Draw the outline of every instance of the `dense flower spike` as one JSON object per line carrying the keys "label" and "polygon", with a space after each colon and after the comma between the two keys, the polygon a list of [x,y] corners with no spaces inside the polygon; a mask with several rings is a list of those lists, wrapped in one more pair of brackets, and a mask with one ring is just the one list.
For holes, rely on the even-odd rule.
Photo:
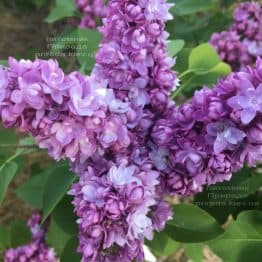
{"label": "dense flower spike", "polygon": [[19,62],[12,58],[9,58],[9,68],[6,70],[0,67],[0,113],[2,121],[5,127],[15,126],[21,131],[31,133],[34,137],[41,148],[46,148],[54,159],[58,160],[66,157],[73,161],[84,161],[92,155],[96,153],[102,155],[107,148],[109,150],[126,148],[130,142],[127,129],[124,122],[118,114],[119,107],[124,106],[122,102],[115,98],[112,90],[108,89],[106,81],[100,81],[93,76],[90,77],[84,76],[76,71],[66,76],[58,66],[57,62],[53,60],[46,61],[38,59],[32,62],[23,60]]}
{"label": "dense flower spike", "polygon": [[80,242],[79,251],[83,253],[83,261],[143,261],[143,257],[142,246],[144,238],[152,239],[154,230],[162,230],[166,220],[171,218],[171,213],[168,207],[163,203],[159,205],[156,190],[159,183],[159,173],[153,170],[151,165],[145,164],[139,167],[137,165],[127,166],[123,164],[119,166],[112,166],[108,172],[101,171],[101,176],[96,176],[97,171],[90,167],[80,178],[79,182],[72,187],[70,193],[75,196],[74,203],[76,209],[76,213],[79,218],[78,222],[80,229]]}
{"label": "dense flower spike", "polygon": [[104,0],[75,0],[76,4],[77,7],[80,12],[84,14],[81,20],[80,27],[83,28],[95,28],[97,25],[97,19],[101,19],[107,15],[107,8],[104,2]]}
{"label": "dense flower spike", "polygon": [[[123,100],[128,100],[134,112],[138,112],[146,106],[150,104],[150,110],[157,111],[166,107],[169,94],[176,84],[176,74],[170,69],[175,62],[167,56],[166,40],[169,34],[163,30],[166,21],[172,18],[168,11],[172,4],[167,4],[165,0],[157,1],[153,0],[125,1],[114,0],[109,2],[109,14],[107,18],[104,18],[104,24],[100,30],[105,38],[96,56],[97,64],[95,70],[103,77],[109,81],[109,87],[114,89],[117,97]],[[137,115],[135,118],[130,120],[138,123],[142,116]]]}
{"label": "dense flower spike", "polygon": [[[97,55],[97,65],[89,78],[76,72],[65,75],[54,60],[19,61],[9,58],[9,68],[0,70],[1,88],[0,114],[5,127],[16,126],[21,131],[30,132],[42,148],[47,148],[51,156],[56,159],[67,157],[73,162],[73,168],[80,178],[79,182],[71,191],[75,196],[75,208],[79,217],[80,241],[79,251],[83,253],[83,261],[111,261],[143,260],[142,246],[145,238],[152,238],[153,230],[162,230],[167,220],[171,218],[171,213],[167,203],[163,201],[164,193],[159,182],[160,173],[152,167],[152,161],[149,157],[146,142],[156,114],[160,113],[159,108],[164,111],[168,104],[168,97],[176,82],[176,76],[170,69],[174,62],[167,55],[166,40],[167,34],[164,30],[164,22],[172,17],[168,12],[170,5],[163,1],[111,1],[109,7],[109,15],[104,21],[104,25],[101,30],[104,35],[104,40]],[[94,184],[102,188],[100,199],[86,199],[81,189],[87,194]],[[96,216],[87,217],[93,209],[98,210],[100,224],[96,220]],[[110,182],[108,173],[113,175],[114,183]],[[105,204],[101,207],[100,200]],[[122,186],[124,190],[117,190]],[[108,228],[113,225],[113,229]],[[94,232],[89,230],[94,228]]]}
{"label": "dense flower spike", "polygon": [[41,216],[38,214],[33,214],[28,221],[28,225],[31,231],[32,237],[32,242],[27,245],[18,247],[14,249],[12,248],[6,251],[5,258],[5,262],[24,262],[28,261],[33,262],[60,262],[56,255],[53,249],[46,246],[45,239],[46,230],[40,226],[41,220]]}
{"label": "dense flower spike", "polygon": [[196,92],[193,98],[187,103],[179,107],[170,107],[165,113],[163,119],[158,120],[155,125],[152,132],[152,139],[156,145],[152,145],[152,151],[150,155],[156,167],[166,173],[163,183],[171,194],[183,195],[187,195],[201,191],[204,185],[210,185],[225,180],[229,180],[234,172],[238,171],[246,164],[251,167],[255,166],[257,162],[262,160],[262,138],[261,134],[262,122],[262,61],[259,57],[254,68],[248,67],[245,71],[241,72],[233,73],[226,78],[220,81],[214,89],[203,88],[202,90]]}
{"label": "dense flower spike", "polygon": [[[164,30],[164,23],[172,17],[168,12],[170,5],[163,1],[120,1],[114,0],[109,2],[107,18],[104,18],[104,25],[100,28],[104,38],[96,57],[97,63],[93,73],[100,79],[107,79],[109,88],[114,90],[115,96],[118,100],[118,105],[110,105],[124,119],[130,133],[130,145],[126,150],[112,151],[102,158],[93,155],[92,159],[80,164],[75,162],[74,169],[80,176],[80,180],[70,192],[76,197],[74,203],[76,212],[79,217],[80,239],[79,251],[83,253],[83,261],[139,261],[143,260],[142,246],[145,238],[151,238],[153,230],[162,230],[167,220],[171,218],[171,214],[168,204],[162,200],[164,195],[159,181],[160,173],[152,167],[152,162],[148,155],[147,142],[156,114],[160,113],[160,108],[164,111],[168,104],[168,97],[176,84],[176,75],[171,70],[174,61],[168,58],[166,44],[167,34]],[[100,200],[96,199],[86,199],[84,193],[92,195],[93,186],[101,188]],[[93,234],[93,227],[97,234]],[[114,184],[110,179],[115,180]]]}
{"label": "dense flower spike", "polygon": [[247,65],[253,64],[258,56],[262,56],[262,5],[257,2],[244,2],[240,3],[234,11],[233,16],[233,23],[229,30],[219,33],[215,33],[211,36],[210,43],[212,45],[215,47],[222,60],[230,64],[234,71],[238,71],[242,69]]}

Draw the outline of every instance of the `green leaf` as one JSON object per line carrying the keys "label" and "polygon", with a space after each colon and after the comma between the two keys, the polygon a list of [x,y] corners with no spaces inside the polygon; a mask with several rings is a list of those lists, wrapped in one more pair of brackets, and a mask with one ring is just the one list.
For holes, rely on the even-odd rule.
{"label": "green leaf", "polygon": [[76,236],[74,237],[72,237],[67,243],[65,247],[61,256],[61,262],[72,262],[72,261],[76,262],[80,262],[81,258],[81,256],[78,252],[77,254],[78,240]]}
{"label": "green leaf", "polygon": [[13,221],[10,227],[10,242],[12,247],[15,247],[23,245],[29,243],[31,239],[31,233],[28,227],[25,222],[19,221]]}
{"label": "green leaf", "polygon": [[161,233],[155,232],[154,235],[154,239],[151,241],[146,240],[146,245],[150,248],[152,252],[156,254],[158,256],[168,256],[175,252],[179,247],[180,245],[179,243],[168,237],[168,235],[164,232],[159,232]]}
{"label": "green leaf", "polygon": [[48,17],[44,18],[47,23],[52,23],[66,17],[73,17],[76,11],[76,6],[74,1],[72,0],[56,0],[56,5],[55,7],[48,16]]}
{"label": "green leaf", "polygon": [[72,235],[77,234],[77,226],[76,221],[77,219],[74,213],[74,209],[72,204],[73,198],[70,196],[66,195],[63,199],[57,206],[54,210],[52,214],[52,217],[56,223],[62,230],[68,234]]}
{"label": "green leaf", "polygon": [[0,145],[2,144],[6,145],[7,144],[12,144],[12,145],[16,144],[17,140],[16,142],[16,134],[14,130],[12,129],[6,129],[0,128]]}
{"label": "green leaf", "polygon": [[181,74],[188,69],[188,59],[190,54],[192,50],[191,48],[183,48],[178,54],[176,58],[176,63],[174,67],[175,70]]}
{"label": "green leaf", "polygon": [[247,262],[245,261],[259,262],[261,261],[262,253],[262,211],[246,211],[239,214],[236,221],[232,221],[226,229],[224,234],[217,239],[210,242],[209,245],[214,252],[225,261],[236,262]]}
{"label": "green leaf", "polygon": [[1,204],[7,191],[9,185],[15,176],[16,172],[17,172],[18,166],[15,162],[7,161],[0,166],[0,206]]}
{"label": "green leaf", "polygon": [[40,8],[45,4],[47,3],[47,0],[33,0],[34,5],[38,8]]}
{"label": "green leaf", "polygon": [[8,64],[8,61],[6,60],[0,60],[0,65],[6,66],[7,68]]}
{"label": "green leaf", "polygon": [[[222,183],[218,183],[210,186],[206,188],[203,192],[196,195],[194,201],[196,204],[208,212],[215,217],[222,225],[227,218],[229,214],[235,214],[239,209],[239,207],[246,208],[244,207],[249,205],[250,200],[244,199],[257,191],[262,185],[262,176],[259,174],[254,174],[253,170],[248,168],[244,168],[239,172],[234,174],[231,180]],[[243,204],[246,202],[247,204]]]}
{"label": "green leaf", "polygon": [[[0,153],[1,157],[2,155],[6,156],[11,154],[9,153],[14,151],[14,147],[12,146],[15,146],[17,142],[16,135],[15,131],[12,129],[4,129],[0,127],[0,147],[2,144],[2,148],[0,148]],[[6,147],[9,145],[11,145],[10,147]]]}
{"label": "green leaf", "polygon": [[[226,76],[231,72],[231,68],[225,63],[221,61],[218,55],[213,47],[208,44],[202,44],[193,49],[190,54],[188,58],[188,69],[185,70],[184,66],[182,67],[178,67],[180,73],[182,68],[184,68],[184,71],[178,76],[181,80],[181,86],[170,96],[174,99],[178,97],[181,92],[188,97],[192,96],[193,92],[203,86],[203,85],[207,85],[211,86],[216,83],[218,79],[222,76]],[[178,56],[177,63],[181,63],[181,58],[182,57]],[[184,60],[188,54],[188,51],[183,54]],[[186,65],[184,61],[184,65]]]}
{"label": "green leaf", "polygon": [[98,49],[99,43],[101,42],[102,36],[97,30],[83,29],[78,29],[78,33],[79,41],[77,49],[77,59],[81,67],[83,67],[84,66],[86,70],[90,70],[93,68],[95,61],[95,54]]}
{"label": "green leaf", "polygon": [[0,251],[4,251],[6,249],[10,246],[10,233],[9,229],[8,229],[2,225],[0,223]]}
{"label": "green leaf", "polygon": [[167,44],[168,52],[168,53],[170,57],[174,57],[176,55],[181,51],[184,46],[185,43],[184,40],[180,39],[178,40],[168,40]]}
{"label": "green leaf", "polygon": [[53,247],[58,255],[60,256],[67,242],[70,238],[71,236],[67,234],[58,226],[54,220],[55,219],[52,219],[46,236],[46,240],[47,244]]}
{"label": "green leaf", "polygon": [[216,221],[216,220],[203,210],[195,205],[189,204],[180,204],[174,206],[174,216],[173,220],[169,221],[166,228],[165,232],[173,239],[177,241],[188,243],[194,243],[201,242],[216,238],[218,236],[223,233],[223,230]]}
{"label": "green leaf", "polygon": [[203,12],[214,9],[218,8],[218,1],[212,0],[182,0],[177,3],[174,8],[174,13],[178,15],[188,15],[193,14],[199,12]]}
{"label": "green leaf", "polygon": [[76,177],[73,173],[69,171],[69,166],[67,165],[63,165],[65,166],[58,167],[53,170],[52,174],[48,177],[47,182],[45,185],[43,193],[43,222],[48,217],[58,204],[63,198],[67,192],[69,188],[76,178]]}
{"label": "green leaf", "polygon": [[193,243],[195,244],[184,244],[183,246],[185,254],[191,261],[196,262],[200,262],[204,261],[203,256],[203,244],[197,244]]}
{"label": "green leaf", "polygon": [[19,198],[20,198],[32,207],[38,209],[42,209],[44,187],[47,182],[47,180],[51,173],[53,168],[51,170],[50,168],[45,171],[37,175],[32,176],[23,184],[15,191]]}
{"label": "green leaf", "polygon": [[37,151],[37,148],[33,148],[37,146],[36,145],[34,138],[30,136],[27,137],[21,138],[18,144],[20,146],[26,146],[23,148],[19,148],[15,151],[20,155],[23,155],[31,153]]}
{"label": "green leaf", "polygon": [[211,45],[207,44],[202,44],[193,49],[189,57],[189,70],[195,73],[200,74],[204,74],[209,72],[217,66],[221,61],[216,51]]}

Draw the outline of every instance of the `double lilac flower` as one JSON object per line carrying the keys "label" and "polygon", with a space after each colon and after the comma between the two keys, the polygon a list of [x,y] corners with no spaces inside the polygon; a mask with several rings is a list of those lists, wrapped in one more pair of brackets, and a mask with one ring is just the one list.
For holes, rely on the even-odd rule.
{"label": "double lilac flower", "polygon": [[17,61],[9,58],[9,68],[0,70],[1,95],[0,114],[5,127],[15,126],[21,131],[32,134],[41,148],[46,148],[54,159],[69,158],[73,169],[79,176],[79,182],[74,185],[71,192],[75,197],[74,203],[76,212],[79,218],[79,250],[83,255],[82,261],[143,260],[142,246],[145,238],[152,239],[154,230],[162,230],[167,220],[171,218],[171,212],[168,205],[163,199],[165,195],[159,181],[160,173],[152,164],[147,147],[147,143],[156,113],[160,107],[163,112],[169,103],[168,97],[176,82],[176,75],[171,69],[174,61],[168,58],[166,44],[167,34],[164,30],[164,23],[172,17],[168,12],[170,5],[163,1],[113,1],[109,2],[109,14],[101,28],[104,38],[97,56],[97,63],[90,77],[84,76],[77,72],[65,75],[54,60]]}
{"label": "double lilac flower", "polygon": [[207,88],[197,91],[189,102],[178,107],[170,106],[162,116],[156,122],[151,134],[152,140],[156,145],[148,144],[152,151],[149,155],[156,167],[164,173],[163,182],[166,186],[166,191],[171,194],[184,195],[189,195],[201,191],[204,185],[208,185],[231,179],[232,173],[239,170],[246,164],[252,167],[258,162],[262,160],[262,141],[261,137],[262,111],[262,90],[261,86],[262,80],[262,60],[258,57],[255,68],[249,67],[243,72],[233,73],[226,78],[220,81],[212,90]]}
{"label": "double lilac flower", "polygon": [[79,182],[74,185],[70,191],[70,194],[74,195],[74,203],[80,230],[80,241],[79,250],[83,255],[83,261],[112,261],[113,257],[115,260],[131,261],[135,259],[139,261],[143,259],[142,243],[145,238],[149,239],[153,239],[153,230],[162,230],[166,220],[171,218],[171,213],[167,205],[161,202],[161,208],[157,206],[158,202],[156,191],[159,186],[159,173],[151,169],[147,164],[139,167],[135,165],[129,166],[122,165],[118,166],[112,166],[108,172],[102,172],[100,177],[96,176],[95,171],[91,167],[81,175]]}
{"label": "double lilac flower", "polygon": [[262,84],[261,84],[256,88],[247,80],[243,82],[246,84],[244,85],[241,93],[233,97],[228,100],[228,104],[234,109],[239,109],[241,112],[241,120],[243,124],[248,124],[256,117],[257,113],[262,113]]}
{"label": "double lilac flower", "polygon": [[100,81],[93,75],[89,77],[84,76],[77,72],[65,75],[55,60],[50,60],[46,61],[38,59],[32,62],[22,60],[19,62],[12,58],[9,58],[9,69],[0,68],[1,85],[0,88],[0,113],[3,124],[5,127],[15,126],[21,131],[31,133],[40,147],[48,149],[50,155],[55,159],[68,158],[72,161],[79,160],[83,161],[95,153],[103,155],[105,150],[114,148],[121,149],[128,146],[130,142],[127,129],[124,122],[119,116],[117,111],[126,106],[123,102],[116,98],[112,90],[108,89],[106,80]]}
{"label": "double lilac flower", "polygon": [[[69,158],[72,168],[79,177],[79,181],[73,185],[70,192],[74,197],[75,211],[78,217],[79,233],[79,252],[83,254],[82,261],[143,261],[143,247],[144,239],[152,239],[154,230],[161,231],[164,227],[167,220],[171,218],[171,210],[163,198],[167,195],[189,195],[201,191],[204,186],[230,179],[233,172],[237,171],[246,163],[252,167],[262,158],[261,117],[261,104],[259,99],[261,91],[262,75],[262,61],[258,58],[256,68],[248,67],[245,72],[234,73],[224,79],[213,89],[204,88],[196,93],[190,101],[179,107],[169,100],[169,95],[176,85],[176,74],[170,69],[175,62],[167,56],[166,40],[168,35],[164,30],[165,22],[172,18],[168,11],[171,5],[164,0],[111,0],[108,7],[108,16],[103,19],[103,25],[100,29],[104,37],[96,57],[97,62],[91,76],[84,76],[77,72],[65,75],[54,60],[17,61],[10,57],[8,69],[0,68],[0,115],[5,127],[16,126],[19,130],[32,134],[41,148],[46,148],[54,159]],[[250,84],[244,87],[248,80]]]}

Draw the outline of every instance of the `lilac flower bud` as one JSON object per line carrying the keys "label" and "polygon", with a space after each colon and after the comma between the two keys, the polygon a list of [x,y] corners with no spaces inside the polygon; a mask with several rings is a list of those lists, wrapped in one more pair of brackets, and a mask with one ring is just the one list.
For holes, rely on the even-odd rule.
{"label": "lilac flower bud", "polygon": [[158,121],[157,121],[153,129],[152,134],[152,138],[155,143],[160,146],[167,145],[170,143],[174,136],[174,134],[171,121],[170,121],[162,119]]}
{"label": "lilac flower bud", "polygon": [[262,123],[258,121],[252,125],[252,126],[247,132],[247,137],[249,142],[251,143],[258,144],[262,144]]}
{"label": "lilac flower bud", "polygon": [[135,5],[137,4],[129,3],[131,4],[127,4],[126,9],[126,11],[127,19],[131,21],[135,21],[138,22],[143,20],[144,18],[144,14],[142,9],[140,5]]}

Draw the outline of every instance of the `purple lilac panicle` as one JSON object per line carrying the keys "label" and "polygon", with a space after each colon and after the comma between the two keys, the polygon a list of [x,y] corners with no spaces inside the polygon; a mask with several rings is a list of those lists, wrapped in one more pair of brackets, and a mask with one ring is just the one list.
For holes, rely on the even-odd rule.
{"label": "purple lilac panicle", "polygon": [[72,161],[84,161],[95,153],[103,155],[105,150],[121,149],[127,147],[130,142],[127,129],[124,122],[117,113],[117,108],[126,106],[115,97],[113,91],[107,88],[107,82],[98,80],[94,75],[90,76],[84,76],[77,72],[66,75],[62,71],[55,60],[43,60],[37,59],[34,61],[25,60],[17,61],[13,58],[9,58],[9,69],[0,68],[1,85],[0,88],[0,113],[3,124],[6,127],[16,126],[22,132],[31,133],[41,148],[48,149],[50,155],[55,159],[68,158]]}
{"label": "purple lilac panicle", "polygon": [[[176,75],[170,70],[174,62],[168,58],[166,44],[167,33],[163,30],[165,21],[171,18],[168,10],[171,6],[164,1],[111,1],[109,15],[104,21],[104,25],[101,29],[104,35],[104,40],[97,55],[97,65],[89,78],[76,72],[65,75],[54,60],[43,61],[39,59],[32,61],[9,59],[9,69],[1,71],[1,96],[0,113],[5,127],[16,126],[21,131],[30,132],[42,148],[47,148],[51,156],[56,159],[67,158],[71,159],[73,169],[79,176],[79,182],[72,188],[83,188],[82,192],[71,191],[75,196],[74,205],[79,216],[80,240],[79,250],[83,255],[82,261],[113,261],[143,260],[142,246],[145,237],[151,239],[153,230],[162,230],[167,220],[171,218],[171,213],[167,203],[163,201],[164,193],[159,182],[159,172],[151,166],[153,161],[149,159],[146,142],[156,114],[160,113],[159,108],[164,111],[168,104],[168,97],[176,82]],[[123,191],[116,192],[116,187],[123,187]],[[94,195],[94,185],[100,187]],[[92,211],[102,212],[101,217]],[[101,225],[97,219],[106,222]],[[89,231],[91,224],[94,231]],[[120,178],[117,174],[122,174]]]}
{"label": "purple lilac panicle", "polygon": [[[220,81],[214,89],[203,88],[202,90],[196,92],[193,98],[189,102],[179,107],[170,107],[165,113],[162,118],[157,121],[152,132],[152,140],[157,144],[152,146],[150,157],[154,162],[156,167],[162,170],[165,174],[163,182],[166,186],[166,190],[172,194],[183,195],[187,195],[201,191],[204,185],[208,185],[231,179],[232,173],[241,169],[245,163],[251,167],[255,166],[257,162],[262,160],[262,141],[261,136],[262,112],[261,107],[262,60],[258,57],[255,68],[247,67],[245,71],[233,73],[226,78]],[[158,150],[154,149],[161,146],[163,154]],[[166,120],[169,124],[162,127]],[[169,133],[171,129],[174,133]]]}
{"label": "purple lilac panicle", "polygon": [[46,246],[45,239],[46,230],[40,226],[41,220],[41,216],[38,214],[33,214],[28,221],[28,225],[31,231],[32,237],[32,242],[27,245],[18,247],[14,249],[12,248],[6,251],[5,256],[5,262],[24,262],[28,261],[33,262],[59,262],[59,260],[56,256],[55,252],[53,249]]}
{"label": "purple lilac panicle", "polygon": [[244,2],[239,4],[236,8],[233,13],[233,23],[228,31],[224,31],[220,33],[213,33],[210,40],[210,44],[214,46],[223,61],[227,62],[231,66],[234,71],[238,71],[243,69],[247,65],[255,63],[257,57],[262,56],[262,6],[260,2]]}
{"label": "purple lilac panicle", "polygon": [[137,165],[127,166],[123,164],[119,166],[112,166],[107,173],[102,171],[100,178],[94,174],[95,170],[90,167],[80,178],[79,182],[72,186],[70,194],[74,195],[74,202],[76,213],[79,218],[78,221],[80,232],[79,236],[80,240],[79,251],[84,254],[82,261],[112,261],[113,257],[116,261],[131,261],[135,259],[137,261],[143,261],[142,243],[145,238],[152,240],[154,230],[162,230],[166,220],[171,218],[171,213],[169,207],[164,202],[157,206],[158,201],[156,192],[159,182],[158,178],[159,173],[153,170],[150,165],[145,165],[138,167]]}
{"label": "purple lilac panicle", "polygon": [[[150,128],[159,109],[164,111],[168,104],[168,97],[176,83],[176,75],[171,69],[174,61],[168,58],[166,44],[167,34],[164,30],[164,23],[171,17],[168,11],[171,6],[164,1],[122,1],[114,0],[109,3],[107,17],[103,19],[103,25],[100,30],[104,38],[96,57],[97,63],[93,72],[98,78],[108,80],[108,87],[113,90],[118,103],[117,107],[112,102],[110,108],[115,110],[124,120],[130,132],[130,143],[126,150],[110,151],[110,154],[105,154],[103,158],[93,155],[91,160],[81,163],[76,162],[73,169],[80,174],[80,180],[70,192],[76,197],[74,203],[76,212],[79,217],[80,239],[79,251],[83,254],[82,261],[141,261],[143,257],[142,246],[145,238],[151,239],[153,230],[162,230],[167,220],[171,218],[171,213],[167,203],[162,200],[164,195],[159,180],[160,173],[152,167],[152,161],[148,156],[147,144]],[[103,135],[103,140],[110,142],[114,137],[115,132]]]}

